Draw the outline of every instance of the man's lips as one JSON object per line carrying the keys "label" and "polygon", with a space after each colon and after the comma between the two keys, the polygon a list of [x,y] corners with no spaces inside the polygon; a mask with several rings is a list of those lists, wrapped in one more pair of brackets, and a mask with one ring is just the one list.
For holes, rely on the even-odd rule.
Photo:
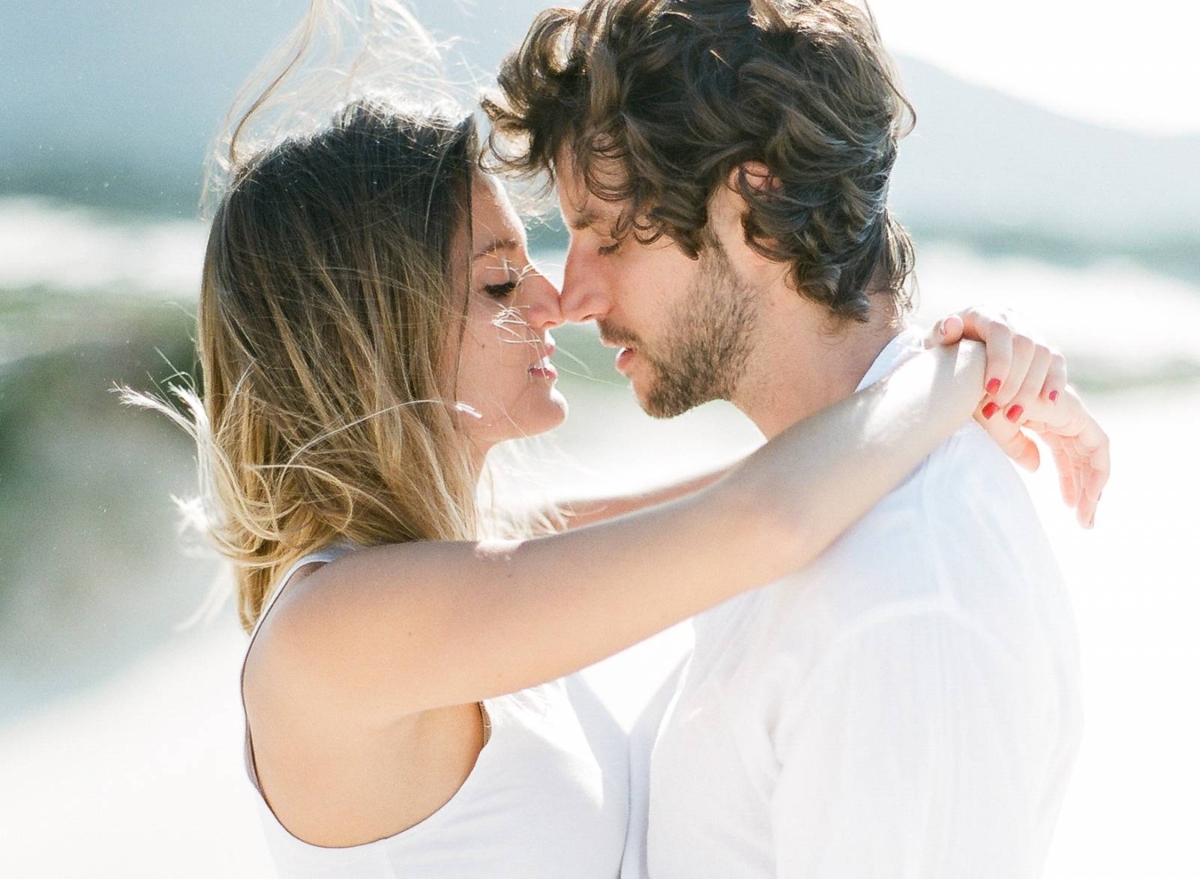
{"label": "man's lips", "polygon": [[606,347],[621,349],[616,358],[616,369],[623,374],[638,353],[640,346],[640,341],[631,334],[620,331],[613,333],[611,329],[600,326],[600,341]]}

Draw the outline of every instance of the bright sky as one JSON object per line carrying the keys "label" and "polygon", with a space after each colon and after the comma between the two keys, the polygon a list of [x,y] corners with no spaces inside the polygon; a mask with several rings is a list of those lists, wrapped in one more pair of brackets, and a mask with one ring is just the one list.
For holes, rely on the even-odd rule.
{"label": "bright sky", "polygon": [[870,0],[885,42],[893,52],[916,56],[964,79],[989,86],[1066,115],[1105,125],[1161,134],[1200,132],[1200,4],[1192,0],[1030,0],[1019,4],[990,0]]}

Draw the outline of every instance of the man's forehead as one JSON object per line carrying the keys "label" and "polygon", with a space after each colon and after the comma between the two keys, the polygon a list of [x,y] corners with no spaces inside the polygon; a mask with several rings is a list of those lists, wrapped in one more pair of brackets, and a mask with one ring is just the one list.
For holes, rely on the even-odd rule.
{"label": "man's forehead", "polygon": [[[608,205],[592,196],[587,200],[583,206],[576,206],[570,203],[564,202],[564,219],[568,227],[572,230],[579,231],[591,228],[607,229],[616,224],[620,217],[620,211],[616,206]],[[604,207],[596,207],[597,202]]]}
{"label": "man's forehead", "polygon": [[555,178],[559,194],[559,199],[564,221],[571,230],[581,230],[593,227],[607,228],[617,224],[624,210],[623,204],[603,199],[590,191],[584,178],[576,169],[576,164],[565,154],[555,165]]}

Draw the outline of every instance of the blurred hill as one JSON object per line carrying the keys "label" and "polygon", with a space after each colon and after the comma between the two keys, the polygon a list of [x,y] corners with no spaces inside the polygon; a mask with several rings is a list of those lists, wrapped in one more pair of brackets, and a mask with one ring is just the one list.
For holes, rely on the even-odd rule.
{"label": "blurred hill", "polygon": [[[48,0],[38,4],[5,4],[0,21],[6,44],[0,63],[0,194],[39,194],[93,206],[187,216],[195,214],[205,154],[237,89],[260,61],[302,19],[308,0],[190,0],[170,4],[139,0]],[[508,0],[503,6],[477,5],[473,0],[418,0],[410,5],[438,38],[462,37],[448,55],[454,79],[479,79],[481,72],[494,70],[503,54],[518,43],[536,12],[548,4],[537,0]],[[460,60],[469,56],[473,75]]]}
{"label": "blurred hill", "polygon": [[965,240],[985,250],[1019,252],[1050,259],[1077,261],[1099,254],[1129,256],[1165,272],[1200,279],[1200,136],[1158,137],[1104,128],[1057,115],[989,89],[964,82],[913,58],[899,61],[904,85],[917,111],[917,129],[902,143],[891,196],[899,217],[922,237]]}
{"label": "blurred hill", "polygon": [[103,299],[55,294],[43,289],[7,290],[0,297],[0,328],[19,330],[27,339],[12,361],[0,355],[0,724],[51,694],[84,688],[112,673],[148,644],[165,638],[199,608],[214,575],[214,566],[182,555],[177,513],[170,497],[194,495],[193,450],[185,436],[162,419],[119,406],[112,388],[122,384],[153,391],[176,379],[175,368],[190,370],[195,362],[191,339],[195,318],[180,307],[113,292]]}
{"label": "blurred hill", "polygon": [[[167,4],[138,0],[49,0],[39,4],[9,4],[3,15],[8,48],[0,57],[0,120],[0,194],[33,193],[103,207],[191,217],[198,198],[203,156],[232,95],[257,62],[303,16],[306,0],[263,0],[250,4],[228,0]],[[900,217],[923,237],[964,240],[984,249],[1025,252],[1045,258],[1086,259],[1098,252],[1123,254],[1193,280],[1200,277],[1200,136],[1161,138],[1103,128],[1061,117],[986,88],[963,82],[924,63],[900,58],[903,79],[918,113],[918,127],[903,146],[894,184],[894,201]],[[547,0],[508,0],[502,7],[469,0],[417,0],[411,5],[438,38],[455,38],[449,56],[455,80],[484,83]]]}

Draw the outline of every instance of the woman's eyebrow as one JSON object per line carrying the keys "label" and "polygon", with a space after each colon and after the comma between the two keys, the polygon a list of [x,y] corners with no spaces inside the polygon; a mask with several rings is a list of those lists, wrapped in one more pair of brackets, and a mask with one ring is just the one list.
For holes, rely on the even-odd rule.
{"label": "woman's eyebrow", "polygon": [[474,255],[473,259],[478,259],[495,254],[499,251],[506,250],[517,250],[523,245],[514,239],[508,239],[499,239],[492,242]]}

